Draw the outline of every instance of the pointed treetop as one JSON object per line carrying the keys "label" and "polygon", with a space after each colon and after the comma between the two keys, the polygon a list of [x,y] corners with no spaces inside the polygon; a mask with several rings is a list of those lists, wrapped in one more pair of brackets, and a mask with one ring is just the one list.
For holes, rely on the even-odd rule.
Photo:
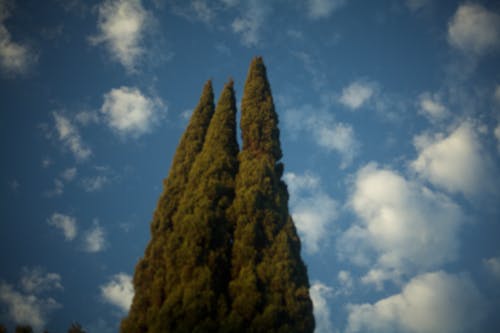
{"label": "pointed treetop", "polygon": [[242,131],[243,145],[243,150],[255,155],[267,154],[273,157],[275,161],[281,160],[282,155],[279,138],[278,117],[275,111],[271,90],[267,77],[266,68],[261,57],[255,57],[251,62],[244,89],[241,110],[241,122],[240,126]]}

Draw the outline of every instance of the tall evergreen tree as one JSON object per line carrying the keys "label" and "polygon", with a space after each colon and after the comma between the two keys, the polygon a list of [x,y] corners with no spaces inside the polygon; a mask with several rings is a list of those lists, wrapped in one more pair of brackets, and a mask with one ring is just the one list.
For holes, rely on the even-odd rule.
{"label": "tall evergreen tree", "polygon": [[168,268],[165,264],[164,256],[165,251],[164,247],[172,229],[172,219],[176,211],[188,181],[189,172],[196,157],[202,149],[208,127],[214,112],[214,99],[211,81],[208,81],[205,85],[199,102],[192,115],[188,126],[181,139],[175,154],[168,177],[164,181],[163,192],[160,197],[151,224],[151,240],[146,249],[144,257],[137,263],[134,279],[135,294],[129,314],[122,322],[121,329],[122,333],[136,333],[151,332],[148,328],[152,318],[156,318],[165,298],[163,291],[165,283],[165,275]]}
{"label": "tall evergreen tree", "polygon": [[152,325],[151,332],[219,332],[219,324],[228,312],[227,295],[230,261],[230,231],[226,216],[226,211],[234,198],[234,182],[238,167],[237,156],[239,148],[236,138],[236,106],[232,79],[223,89],[214,114],[210,123],[202,150],[196,158],[190,171],[187,185],[174,218],[172,236],[166,245],[166,264],[171,268],[167,272],[164,291],[166,298],[159,315]]}
{"label": "tall evergreen tree", "polygon": [[309,285],[306,268],[300,256],[300,242],[288,210],[288,194],[286,185],[282,180],[283,166],[279,161],[282,156],[279,138],[278,119],[275,109],[265,67],[261,57],[254,58],[250,66],[244,90],[241,108],[241,127],[243,146],[239,156],[239,170],[236,180],[236,197],[228,213],[234,225],[232,253],[231,280],[229,286],[231,310],[224,323],[225,329],[232,332],[312,332],[314,328],[314,320],[311,300],[309,296]]}

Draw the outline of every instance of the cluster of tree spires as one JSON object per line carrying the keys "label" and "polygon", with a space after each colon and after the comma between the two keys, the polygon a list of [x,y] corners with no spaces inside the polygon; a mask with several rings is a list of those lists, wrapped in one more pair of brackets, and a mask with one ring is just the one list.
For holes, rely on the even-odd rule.
{"label": "cluster of tree spires", "polygon": [[142,258],[137,265],[134,277],[135,295],[128,315],[121,323],[121,333],[198,332],[312,332],[315,327],[306,268],[300,256],[300,241],[288,210],[288,194],[286,184],[282,181],[283,168],[277,117],[265,68],[261,57],[252,59],[243,93],[240,125],[242,137],[242,148],[240,152],[236,136],[236,102],[232,79],[225,85],[215,108],[211,81],[205,84],[200,100],[181,139],[151,223],[151,239]]}

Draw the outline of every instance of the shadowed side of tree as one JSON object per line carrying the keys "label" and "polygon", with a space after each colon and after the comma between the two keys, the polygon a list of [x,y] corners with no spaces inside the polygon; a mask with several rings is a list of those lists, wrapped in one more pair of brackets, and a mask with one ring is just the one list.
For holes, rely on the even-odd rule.
{"label": "shadowed side of tree", "polygon": [[164,181],[164,188],[157,205],[151,225],[151,240],[146,249],[144,257],[137,263],[134,279],[134,285],[135,293],[129,314],[121,323],[121,333],[135,333],[148,332],[149,321],[158,316],[158,312],[165,298],[163,291],[165,283],[165,274],[169,268],[165,264],[165,260],[163,256],[165,252],[164,246],[170,234],[172,227],[172,218],[176,211],[188,181],[189,172],[196,157],[202,149],[208,127],[214,112],[214,99],[211,81],[208,81],[205,85],[199,102],[192,115],[188,126],[181,139],[173,159],[172,165],[168,176]]}
{"label": "shadowed side of tree", "polygon": [[236,106],[232,80],[224,88],[209,126],[202,151],[196,158],[189,175],[189,181],[174,218],[173,231],[166,248],[167,252],[165,256],[168,266],[174,268],[168,270],[165,286],[166,299],[161,309],[160,315],[151,327],[153,332],[219,332],[219,323],[227,314],[228,309],[227,296],[227,287],[229,280],[230,254],[230,231],[225,212],[234,198],[234,182],[238,167],[237,156],[239,148],[236,138]]}
{"label": "shadowed side of tree", "polygon": [[224,322],[224,330],[234,332],[314,332],[314,320],[311,300],[309,296],[309,285],[306,268],[300,256],[300,242],[288,210],[288,192],[285,184],[281,179],[284,167],[279,161],[282,155],[279,139],[278,118],[276,114],[266,71],[261,57],[252,60],[244,89],[241,111],[241,125],[243,148],[239,155],[239,170],[236,180],[236,196],[228,215],[234,224],[231,276],[229,287],[231,310],[229,315]]}

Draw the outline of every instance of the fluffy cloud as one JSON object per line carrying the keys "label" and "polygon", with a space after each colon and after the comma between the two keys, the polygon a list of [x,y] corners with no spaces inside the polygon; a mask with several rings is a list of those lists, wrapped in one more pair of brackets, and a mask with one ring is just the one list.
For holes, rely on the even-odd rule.
{"label": "fluffy cloud", "polygon": [[24,324],[31,325],[35,331],[41,331],[44,327],[50,314],[55,310],[62,306],[51,297],[41,296],[42,293],[55,289],[62,289],[61,280],[60,275],[55,273],[45,273],[43,269],[39,268],[24,268],[20,284],[24,291],[18,291],[10,284],[0,281],[0,303],[5,304],[6,310],[6,314],[8,318],[17,324]]}
{"label": "fluffy cloud", "polygon": [[500,15],[489,11],[479,4],[466,3],[459,6],[456,12],[448,25],[448,40],[451,45],[469,54],[480,55],[485,53],[500,46]]}
{"label": "fluffy cloud", "polygon": [[109,127],[110,127],[118,133],[122,135],[129,135],[137,137],[150,131],[162,114],[164,107],[162,102],[158,99],[150,98],[142,94],[139,89],[132,87],[121,87],[110,91],[104,95],[104,101],[101,110]]}
{"label": "fluffy cloud", "polygon": [[491,257],[493,258],[486,259],[482,262],[490,274],[494,277],[499,281],[500,281],[500,257]]}
{"label": "fluffy cloud", "polygon": [[336,10],[346,3],[346,0],[308,0],[307,3],[308,13],[309,17],[315,19],[324,18],[329,16]]}
{"label": "fluffy cloud", "polygon": [[243,44],[248,47],[255,46],[260,42],[261,36],[260,37],[262,26],[264,25],[265,21],[271,10],[271,8],[266,1],[256,0],[246,1],[241,11],[241,15],[234,19],[231,26],[234,33],[240,34],[242,43]]}
{"label": "fluffy cloud", "polygon": [[437,121],[442,120],[447,117],[449,113],[447,109],[441,102],[438,95],[432,94],[426,92],[419,96],[419,112],[432,121]]}
{"label": "fluffy cloud", "polygon": [[71,151],[77,160],[84,160],[89,158],[92,153],[91,149],[89,148],[83,143],[77,128],[73,125],[69,119],[62,115],[55,112],[54,111],[53,115],[55,122],[55,128],[58,135],[58,139],[62,142],[65,147]]}
{"label": "fluffy cloud", "polygon": [[48,224],[57,228],[64,232],[64,236],[66,241],[71,241],[76,237],[77,233],[77,227],[75,218],[67,215],[61,214],[57,212],[52,214],[52,216],[47,220]]}
{"label": "fluffy cloud", "polygon": [[347,332],[397,332],[430,333],[438,332],[447,333],[473,332],[484,317],[485,301],[475,285],[467,275],[454,275],[439,271],[417,276],[410,281],[400,293],[381,300],[373,304],[350,305],[348,308],[349,312]]}
{"label": "fluffy cloud", "polygon": [[94,253],[104,250],[106,245],[105,234],[104,230],[97,221],[94,221],[93,227],[86,232],[84,238],[84,251]]}
{"label": "fluffy cloud", "polygon": [[151,20],[150,16],[143,6],[141,0],[106,0],[98,6],[98,24],[99,34],[90,38],[90,41],[93,45],[102,43],[107,47],[111,55],[128,70],[132,71],[136,69],[139,59],[145,52],[143,45],[143,40],[147,27],[148,20]]}
{"label": "fluffy cloud", "polygon": [[21,279],[21,284],[22,288],[26,293],[30,293],[37,294],[54,289],[63,289],[61,282],[61,276],[56,273],[46,273],[41,267],[30,268],[24,267]]}
{"label": "fluffy cloud", "polygon": [[434,268],[442,264],[456,259],[459,245],[458,236],[459,228],[463,220],[462,210],[445,196],[434,192],[418,183],[407,180],[397,173],[388,169],[382,169],[373,164],[369,164],[357,172],[349,201],[349,205],[360,219],[360,223],[352,226],[340,237],[338,244],[340,255],[359,265],[371,265],[371,269],[361,280],[366,283],[372,283],[381,289],[385,280],[399,281],[401,276]]}
{"label": "fluffy cloud", "polygon": [[448,135],[441,133],[433,135],[425,134],[415,137],[414,144],[418,152],[418,156],[416,160],[411,163],[411,167],[423,178],[427,180],[434,185],[444,189],[452,193],[461,193],[467,196],[471,196],[476,195],[490,188],[490,182],[492,170],[492,166],[487,154],[483,151],[480,139],[479,129],[470,122],[467,121],[462,123]]}
{"label": "fluffy cloud", "polygon": [[132,277],[124,273],[120,273],[113,276],[109,282],[105,284],[100,287],[101,295],[105,301],[117,307],[125,313],[128,312],[134,295],[134,291],[132,281]]}
{"label": "fluffy cloud", "polygon": [[339,101],[342,104],[352,110],[356,110],[363,106],[375,93],[375,89],[374,84],[359,81],[355,81],[348,86],[343,89]]}
{"label": "fluffy cloud", "polygon": [[311,253],[319,252],[320,244],[325,244],[325,241],[331,233],[331,225],[337,216],[337,203],[319,187],[319,178],[310,174],[299,175],[292,173],[285,173],[284,178],[288,185],[290,192],[291,199],[290,203],[291,207],[291,213],[305,247],[306,252]]}
{"label": "fluffy cloud", "polygon": [[313,310],[316,323],[315,333],[333,333],[333,327],[332,323],[330,319],[330,311],[327,299],[333,296],[333,288],[330,287],[318,281],[314,281],[310,288],[310,296],[313,303]]}
{"label": "fluffy cloud", "polygon": [[32,51],[28,46],[12,41],[11,35],[3,23],[10,15],[7,1],[0,1],[0,68],[6,73],[10,75],[15,74],[20,74],[25,73],[30,66],[36,61],[36,57]]}
{"label": "fluffy cloud", "polygon": [[354,131],[351,125],[340,122],[336,122],[328,113],[319,113],[310,106],[305,106],[299,109],[289,109],[285,114],[285,124],[294,135],[301,131],[306,131],[312,136],[316,144],[329,151],[337,152],[341,157],[341,163],[340,168],[345,168],[349,166],[359,152],[360,144],[356,138]]}

